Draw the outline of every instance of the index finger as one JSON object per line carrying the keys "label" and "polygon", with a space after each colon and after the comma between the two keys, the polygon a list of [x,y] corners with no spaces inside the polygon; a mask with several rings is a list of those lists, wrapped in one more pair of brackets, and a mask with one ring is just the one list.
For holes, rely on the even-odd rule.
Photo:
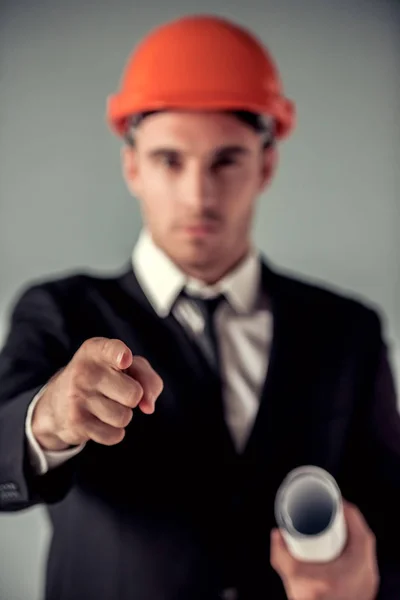
{"label": "index finger", "polygon": [[125,343],[118,339],[112,339],[101,337],[88,339],[82,346],[82,350],[85,355],[98,362],[105,363],[115,369],[119,370],[123,370],[129,367],[132,362],[132,352]]}

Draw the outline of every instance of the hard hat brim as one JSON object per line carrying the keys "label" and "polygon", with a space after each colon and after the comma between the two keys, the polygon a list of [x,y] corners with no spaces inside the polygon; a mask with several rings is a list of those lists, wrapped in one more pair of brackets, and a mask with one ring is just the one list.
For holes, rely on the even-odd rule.
{"label": "hard hat brim", "polygon": [[292,101],[279,95],[270,95],[262,102],[249,102],[248,97],[246,99],[240,98],[232,99],[232,95],[228,98],[210,98],[197,93],[195,98],[182,98],[182,93],[177,97],[163,98],[141,99],[130,94],[121,93],[110,95],[107,100],[107,122],[112,131],[119,136],[126,135],[130,118],[136,114],[149,111],[166,110],[180,110],[214,112],[212,111],[244,110],[271,117],[275,122],[275,135],[279,140],[284,138],[293,130],[295,119],[295,106]]}

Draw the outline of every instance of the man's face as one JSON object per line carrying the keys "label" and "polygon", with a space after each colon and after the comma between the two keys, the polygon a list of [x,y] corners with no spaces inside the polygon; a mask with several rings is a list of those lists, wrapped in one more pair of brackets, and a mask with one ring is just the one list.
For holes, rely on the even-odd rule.
{"label": "man's face", "polygon": [[163,112],[144,118],[135,135],[135,148],[124,147],[122,155],[124,176],[130,192],[139,199],[144,222],[156,243],[186,272],[209,281],[220,277],[227,271],[247,252],[250,241],[251,224],[256,198],[270,179],[275,156],[275,150],[263,150],[261,137],[249,127],[233,116],[221,113],[189,112]]}

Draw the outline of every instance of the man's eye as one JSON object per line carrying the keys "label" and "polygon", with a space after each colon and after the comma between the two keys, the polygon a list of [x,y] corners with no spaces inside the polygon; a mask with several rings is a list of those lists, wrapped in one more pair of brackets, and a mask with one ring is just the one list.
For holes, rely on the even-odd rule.
{"label": "man's eye", "polygon": [[213,169],[217,169],[232,166],[233,166],[238,163],[236,163],[235,159],[226,157],[227,158],[222,158],[217,160],[213,165]]}
{"label": "man's eye", "polygon": [[180,162],[176,156],[167,155],[162,158],[162,164],[165,166],[169,168],[177,168],[180,166]]}

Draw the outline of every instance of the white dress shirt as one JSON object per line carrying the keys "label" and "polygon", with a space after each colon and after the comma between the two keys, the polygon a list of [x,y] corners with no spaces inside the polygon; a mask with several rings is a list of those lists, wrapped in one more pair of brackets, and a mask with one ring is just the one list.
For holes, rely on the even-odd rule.
{"label": "white dress shirt", "polygon": [[[132,264],[137,278],[149,301],[158,315],[163,319],[171,312],[193,336],[201,335],[204,325],[202,316],[186,298],[177,298],[182,290],[204,297],[211,297],[223,293],[228,301],[220,305],[214,317],[219,346],[223,386],[223,398],[225,418],[238,452],[242,450],[252,429],[259,405],[262,386],[267,372],[272,334],[272,314],[269,309],[268,300],[261,290],[261,261],[258,252],[253,248],[247,257],[232,271],[216,284],[210,286],[186,276],[153,241],[149,233],[143,230],[133,251]],[[42,474],[71,458],[81,451],[85,444],[69,450],[53,452],[44,451],[34,438],[31,427],[33,411],[43,389],[30,404],[26,420],[26,432],[31,460],[37,473]]]}

